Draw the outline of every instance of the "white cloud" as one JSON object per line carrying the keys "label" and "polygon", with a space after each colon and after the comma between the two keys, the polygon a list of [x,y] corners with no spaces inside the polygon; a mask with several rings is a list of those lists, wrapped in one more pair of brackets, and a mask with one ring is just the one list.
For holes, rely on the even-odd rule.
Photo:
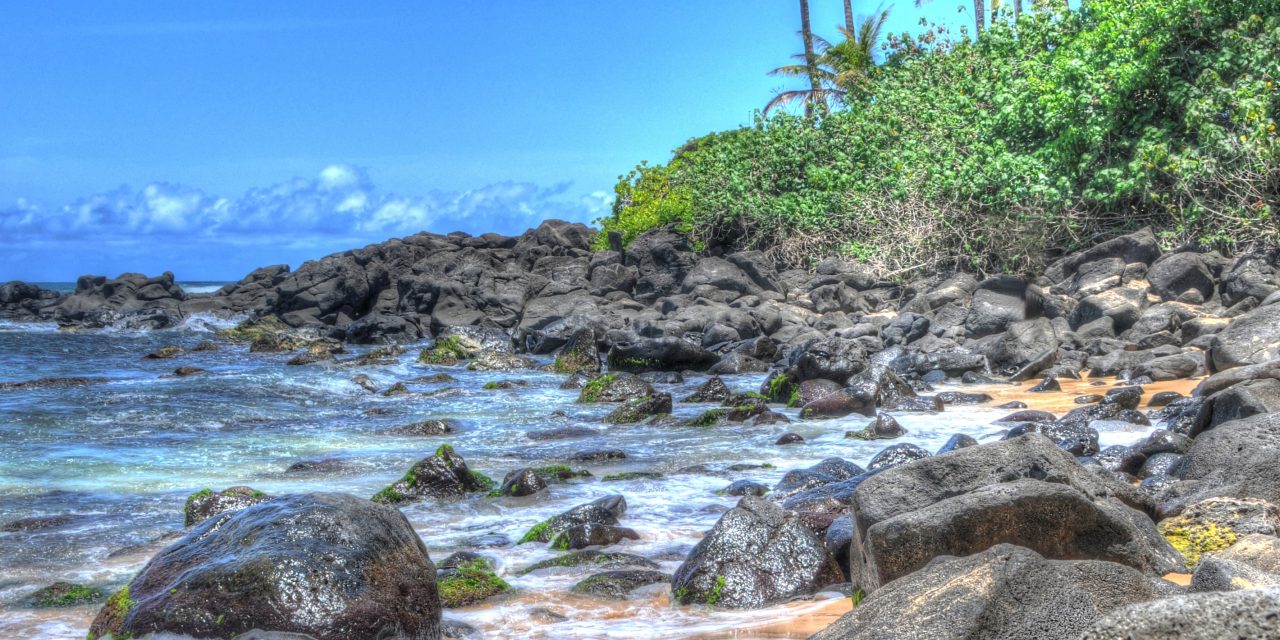
{"label": "white cloud", "polygon": [[219,197],[185,185],[156,182],[137,190],[124,187],[83,198],[60,208],[45,209],[21,199],[12,206],[0,210],[0,230],[8,241],[71,240],[127,241],[159,236],[173,241],[224,242],[231,244],[312,243],[337,239],[373,241],[425,230],[518,233],[548,217],[588,222],[607,211],[612,198],[603,191],[571,196],[568,182],[547,187],[521,182],[501,182],[462,192],[436,192],[421,196],[405,196],[378,192],[364,169],[337,164],[323,168],[314,179],[297,178],[246,192],[238,198]]}

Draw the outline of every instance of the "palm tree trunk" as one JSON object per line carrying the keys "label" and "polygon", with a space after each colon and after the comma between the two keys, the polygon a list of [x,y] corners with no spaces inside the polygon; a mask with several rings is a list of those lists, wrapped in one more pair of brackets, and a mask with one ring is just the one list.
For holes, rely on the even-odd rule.
{"label": "palm tree trunk", "polygon": [[852,6],[852,0],[844,0],[844,15],[846,28],[849,34],[853,34],[855,28],[853,11]]}
{"label": "palm tree trunk", "polygon": [[[806,116],[812,116],[821,94],[820,80],[817,71],[817,60],[814,48],[811,26],[808,0],[800,0],[800,4],[802,27],[802,36],[805,54],[805,61],[810,81],[812,93],[809,100],[806,104]],[[979,2],[982,0],[974,0]]]}
{"label": "palm tree trunk", "polygon": [[1013,9],[1015,20],[1019,17],[1022,11],[1022,0],[1013,0]]}
{"label": "palm tree trunk", "polygon": [[974,8],[976,27],[976,35],[980,35],[984,29],[985,23],[985,0],[974,0]]}

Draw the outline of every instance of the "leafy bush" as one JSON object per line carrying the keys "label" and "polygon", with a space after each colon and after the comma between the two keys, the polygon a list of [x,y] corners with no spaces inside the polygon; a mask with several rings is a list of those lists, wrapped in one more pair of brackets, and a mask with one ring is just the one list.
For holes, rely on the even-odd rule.
{"label": "leafy bush", "polygon": [[664,166],[642,165],[619,181],[613,216],[600,221],[605,230],[622,231],[625,242],[650,227],[677,222],[707,244],[766,249],[785,262],[799,265],[831,251],[859,259],[886,273],[945,266],[1009,270],[1028,269],[1050,254],[1146,225],[1155,225],[1168,245],[1194,242],[1230,250],[1280,240],[1276,217],[1280,187],[1280,144],[1276,134],[1280,94],[1280,0],[1088,0],[1076,11],[1054,0],[1014,21],[1000,19],[975,42],[935,27],[918,36],[889,37],[887,58],[843,109],[816,120],[785,114],[757,119],[754,126],[691,141]]}

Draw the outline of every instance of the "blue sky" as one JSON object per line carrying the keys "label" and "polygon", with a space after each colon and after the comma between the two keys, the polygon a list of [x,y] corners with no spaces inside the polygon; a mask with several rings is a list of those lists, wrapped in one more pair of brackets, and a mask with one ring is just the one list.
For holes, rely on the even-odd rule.
{"label": "blue sky", "polygon": [[[0,9],[0,279],[69,280],[81,274],[174,271],[180,279],[236,279],[258,265],[301,261],[420,230],[518,233],[548,216],[588,222],[606,212],[616,177],[641,160],[664,161],[673,149],[692,136],[745,124],[785,81],[765,74],[800,49],[797,2],[789,0],[660,0],[653,2],[582,0],[451,2],[133,2],[95,1],[5,2]],[[906,1],[895,6],[892,31],[915,30],[921,15],[957,26],[970,19],[957,2],[938,0],[922,11]],[[816,31],[833,39],[843,14],[840,0],[811,0]],[[868,13],[875,7],[859,1],[857,11]]]}

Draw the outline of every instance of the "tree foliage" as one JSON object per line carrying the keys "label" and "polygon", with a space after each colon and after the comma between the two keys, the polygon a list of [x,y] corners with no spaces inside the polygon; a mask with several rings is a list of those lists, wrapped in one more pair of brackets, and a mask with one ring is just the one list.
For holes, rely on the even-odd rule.
{"label": "tree foliage", "polygon": [[1027,268],[1049,254],[1144,225],[1157,226],[1168,245],[1193,242],[1229,249],[1280,240],[1275,214],[1280,194],[1280,143],[1275,132],[1280,106],[1280,0],[1087,0],[1079,10],[1042,0],[1038,11],[1000,16],[975,42],[933,26],[918,36],[890,36],[884,63],[868,72],[840,109],[817,119],[781,113],[757,118],[753,126],[690,141],[666,165],[642,166],[620,180],[613,216],[599,222],[629,237],[656,224],[681,223],[707,244],[766,249],[794,265],[832,250],[858,257],[887,272],[937,265],[999,270]]}

